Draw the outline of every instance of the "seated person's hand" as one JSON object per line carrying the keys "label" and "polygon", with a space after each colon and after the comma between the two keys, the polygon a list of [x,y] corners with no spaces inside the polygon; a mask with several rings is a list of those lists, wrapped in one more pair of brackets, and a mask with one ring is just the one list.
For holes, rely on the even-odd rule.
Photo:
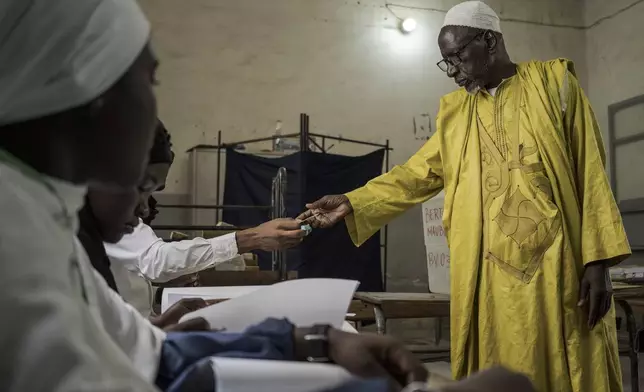
{"label": "seated person's hand", "polygon": [[471,376],[459,382],[451,384],[440,389],[440,392],[536,392],[536,391],[528,378],[521,374],[512,372],[503,368],[493,368]]}
{"label": "seated person's hand", "polygon": [[302,223],[300,221],[290,218],[281,218],[269,221],[251,229],[241,231],[236,234],[238,249],[239,254],[255,250],[272,251],[290,248],[299,245],[307,232],[301,229]]}
{"label": "seated person's hand", "polygon": [[210,331],[211,329],[209,323],[205,319],[201,318],[194,318],[181,323],[173,324],[167,326],[162,329],[166,332],[179,332]]}
{"label": "seated person's hand", "polygon": [[[393,390],[400,390],[401,387],[413,382],[427,382],[428,372],[420,361],[410,352],[404,346],[400,341],[391,337],[372,334],[353,334],[331,328],[328,333],[329,359],[334,363],[341,366],[354,375],[365,378],[384,378],[389,380]],[[296,356],[301,360],[306,358],[306,344],[303,340],[307,329],[297,329],[295,338]]]}
{"label": "seated person's hand", "polygon": [[173,305],[165,312],[158,316],[150,318],[151,323],[156,326],[163,329],[168,332],[185,331],[205,331],[210,330],[209,324],[203,318],[192,319],[179,324],[179,320],[186,314],[197,310],[207,306],[208,305],[206,301],[200,298],[184,298]]}

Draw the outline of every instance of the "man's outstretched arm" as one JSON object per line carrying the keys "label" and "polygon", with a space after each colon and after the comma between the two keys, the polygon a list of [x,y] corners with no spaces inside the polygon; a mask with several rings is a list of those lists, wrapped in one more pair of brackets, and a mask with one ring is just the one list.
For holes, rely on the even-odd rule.
{"label": "man's outstretched arm", "polygon": [[359,246],[386,224],[410,208],[425,201],[439,193],[443,187],[443,171],[440,153],[440,139],[437,133],[413,156],[403,165],[396,166],[387,173],[375,178],[362,187],[344,195],[330,195],[306,206],[309,210],[297,217],[316,227],[331,227],[344,218],[353,243]]}
{"label": "man's outstretched arm", "polygon": [[288,248],[298,245],[305,235],[300,223],[293,219],[276,219],[250,229],[210,239],[198,238],[174,242],[166,242],[159,238],[150,227],[143,223],[139,224],[132,234],[127,235],[117,244],[105,244],[106,251],[112,263],[134,266],[151,281],[163,283],[182,276],[199,272],[230,260],[240,254],[256,250],[264,250],[269,251]]}

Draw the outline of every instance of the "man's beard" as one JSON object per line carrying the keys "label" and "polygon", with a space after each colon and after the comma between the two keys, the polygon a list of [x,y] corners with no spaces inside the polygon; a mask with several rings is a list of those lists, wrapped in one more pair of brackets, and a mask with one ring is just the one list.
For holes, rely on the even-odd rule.
{"label": "man's beard", "polygon": [[474,86],[470,89],[466,89],[466,92],[471,95],[476,95],[481,89],[481,88],[478,82],[472,82]]}
{"label": "man's beard", "polygon": [[488,74],[489,70],[489,65],[487,59],[483,61],[482,71],[477,74],[482,76],[474,79],[471,83],[471,87],[465,90],[471,95],[476,95],[480,90],[485,89],[485,81],[483,80],[483,76]]}

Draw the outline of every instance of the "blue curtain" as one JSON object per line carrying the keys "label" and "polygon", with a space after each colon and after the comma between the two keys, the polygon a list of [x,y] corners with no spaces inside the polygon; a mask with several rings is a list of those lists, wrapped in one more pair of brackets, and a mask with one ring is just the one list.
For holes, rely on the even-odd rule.
{"label": "blue curtain", "polygon": [[[301,152],[279,158],[265,158],[242,153],[229,149],[226,153],[226,164],[224,205],[270,205],[272,180],[280,167],[285,167],[288,173],[286,203],[287,216],[295,217],[305,209],[305,204],[328,194],[345,193],[363,185],[371,179],[381,174],[384,150],[379,150],[364,156],[352,157],[312,152]],[[298,271],[299,277],[306,278],[319,277],[353,279],[361,282],[360,291],[382,291],[380,237],[378,233],[359,248],[355,247],[349,238],[345,224],[341,223],[332,229],[315,231],[304,240],[301,246],[287,252],[288,269]],[[225,222],[241,226],[254,226],[264,222],[269,218],[268,211],[252,210],[225,210],[222,217]],[[268,271],[271,267],[270,253],[257,252],[261,269]]]}

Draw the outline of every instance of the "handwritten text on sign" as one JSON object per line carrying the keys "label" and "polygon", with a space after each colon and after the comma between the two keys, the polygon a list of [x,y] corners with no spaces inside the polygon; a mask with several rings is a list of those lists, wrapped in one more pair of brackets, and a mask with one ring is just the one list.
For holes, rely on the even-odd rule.
{"label": "handwritten text on sign", "polygon": [[450,255],[442,222],[444,198],[443,192],[442,192],[434,198],[422,204],[424,240],[426,249],[428,272],[429,287],[431,292],[438,293],[449,294],[450,290],[449,283]]}

